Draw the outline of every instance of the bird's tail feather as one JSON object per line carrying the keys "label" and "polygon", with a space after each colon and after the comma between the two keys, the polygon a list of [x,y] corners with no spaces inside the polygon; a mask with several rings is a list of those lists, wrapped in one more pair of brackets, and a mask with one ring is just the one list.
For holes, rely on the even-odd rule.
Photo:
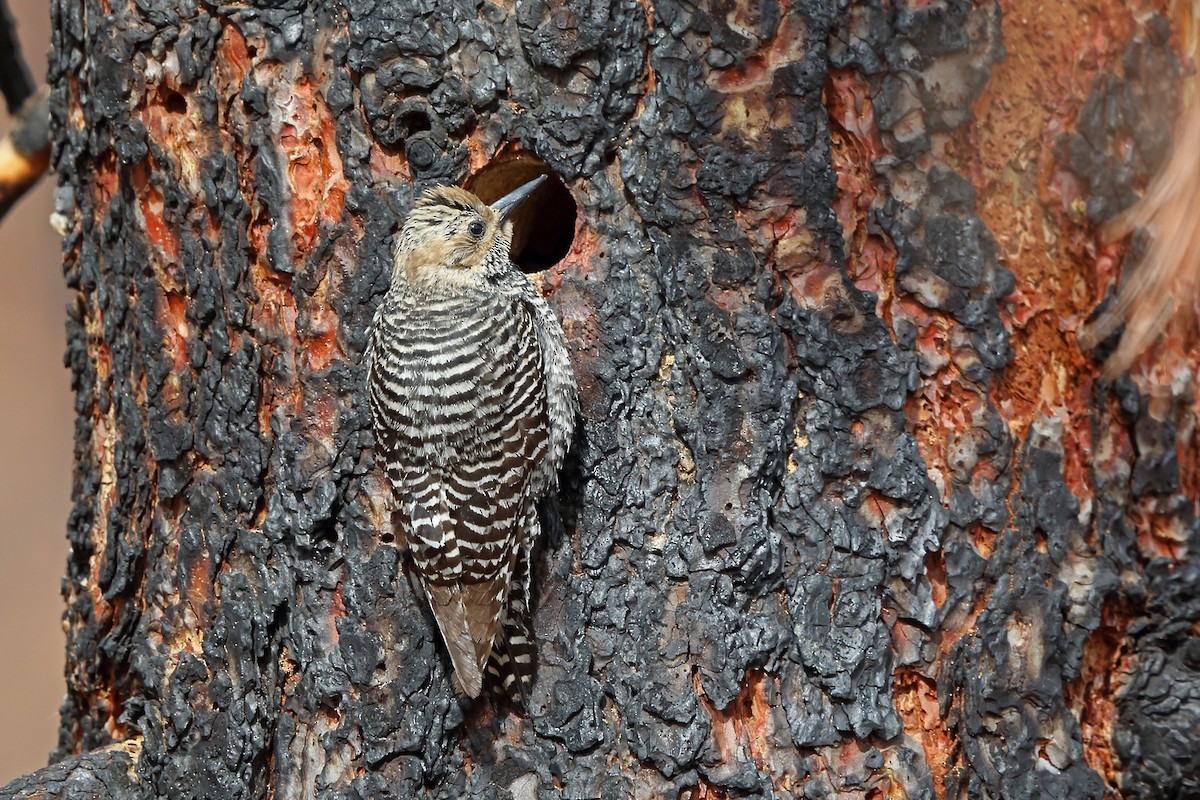
{"label": "bird's tail feather", "polygon": [[487,668],[496,692],[522,709],[527,709],[536,667],[536,651],[531,630],[528,625],[529,615],[526,593],[523,584],[515,584],[509,602],[500,620],[502,633],[500,645],[493,653]]}
{"label": "bird's tail feather", "polygon": [[428,591],[435,619],[449,652],[454,671],[454,684],[459,691],[470,698],[478,697],[482,687],[484,669],[491,655],[507,583],[507,574],[494,580],[465,586],[453,585],[430,585]]}
{"label": "bird's tail feather", "polygon": [[536,667],[536,650],[531,626],[531,567],[532,549],[538,538],[539,529],[536,509],[530,504],[523,516],[523,545],[516,556],[510,583],[510,593],[500,617],[501,639],[487,667],[495,692],[522,709],[527,709]]}

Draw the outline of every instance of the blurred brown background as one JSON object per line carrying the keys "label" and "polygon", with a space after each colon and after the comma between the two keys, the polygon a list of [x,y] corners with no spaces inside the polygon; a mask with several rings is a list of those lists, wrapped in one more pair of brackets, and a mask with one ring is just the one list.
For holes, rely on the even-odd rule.
{"label": "blurred brown background", "polygon": [[[73,415],[68,372],[63,366],[65,306],[68,296],[62,275],[59,238],[49,226],[54,180],[49,175],[0,222],[0,384],[0,709],[5,710],[0,730],[0,787],[15,777],[45,765],[56,738],[58,707],[64,694],[62,612],[59,584],[67,559],[65,527],[69,507]],[[48,0],[9,0],[25,57],[38,83],[44,83],[49,35]],[[7,119],[0,123],[0,134],[8,131]]]}

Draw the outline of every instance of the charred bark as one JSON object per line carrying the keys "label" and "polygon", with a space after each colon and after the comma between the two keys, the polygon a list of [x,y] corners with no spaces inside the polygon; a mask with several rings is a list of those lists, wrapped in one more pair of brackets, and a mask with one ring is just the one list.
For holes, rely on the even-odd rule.
{"label": "charred bark", "polygon": [[[11,784],[0,796],[73,796],[72,775],[103,797],[237,798],[518,797],[1181,797],[1197,791],[1196,485],[1194,390],[1155,393],[1149,369],[1108,386],[1073,338],[1110,283],[1117,249],[1096,253],[1094,225],[1129,203],[1163,149],[1163,80],[1179,67],[1161,17],[1137,23],[1122,6],[1066,11],[1049,68],[1031,54],[1036,12],[1014,1],[1015,23],[992,2],[554,3],[285,2],[272,6],[57,0],[51,74],[53,129],[68,283],[77,290],[66,353],[78,399],[75,499],[67,580],[68,689],[55,765]],[[408,582],[381,503],[358,367],[372,311],[387,286],[390,236],[420,186],[462,181],[493,197],[543,167],[562,184],[518,238],[519,259],[536,268],[571,341],[585,417],[535,582],[540,669],[528,715],[454,696],[436,629]],[[1196,354],[1176,353],[1173,365],[1193,376]]]}

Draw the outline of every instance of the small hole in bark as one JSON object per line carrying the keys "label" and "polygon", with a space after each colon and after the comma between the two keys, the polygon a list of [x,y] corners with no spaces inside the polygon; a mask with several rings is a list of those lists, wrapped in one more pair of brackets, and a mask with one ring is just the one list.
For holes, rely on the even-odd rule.
{"label": "small hole in bark", "polygon": [[187,101],[180,93],[173,91],[168,91],[163,101],[163,107],[169,113],[182,115],[187,113]]}
{"label": "small hole in bark", "polygon": [[466,187],[487,203],[491,203],[543,173],[549,177],[514,214],[512,260],[526,273],[542,271],[561,261],[570,250],[574,237],[577,209],[574,199],[560,178],[543,162],[535,158],[524,156],[489,164],[468,181]]}
{"label": "small hole in bark", "polygon": [[404,138],[410,137],[417,133],[432,130],[432,124],[429,116],[421,110],[410,110],[401,114],[398,119],[399,126],[403,133]]}

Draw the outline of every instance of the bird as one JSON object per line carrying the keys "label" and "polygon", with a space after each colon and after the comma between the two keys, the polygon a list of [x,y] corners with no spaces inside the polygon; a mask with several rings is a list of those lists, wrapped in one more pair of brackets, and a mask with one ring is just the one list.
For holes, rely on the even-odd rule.
{"label": "bird", "polygon": [[391,284],[373,318],[365,353],[367,391],[378,456],[392,490],[397,522],[451,660],[454,688],[471,699],[480,696],[485,672],[497,673],[506,695],[524,701],[528,696],[536,661],[529,621],[531,560],[541,532],[536,503],[557,490],[558,474],[570,445],[580,407],[564,329],[545,300],[511,259],[512,215],[547,178],[542,174],[489,205],[465,189],[447,185],[428,188],[416,198],[396,240]]}

